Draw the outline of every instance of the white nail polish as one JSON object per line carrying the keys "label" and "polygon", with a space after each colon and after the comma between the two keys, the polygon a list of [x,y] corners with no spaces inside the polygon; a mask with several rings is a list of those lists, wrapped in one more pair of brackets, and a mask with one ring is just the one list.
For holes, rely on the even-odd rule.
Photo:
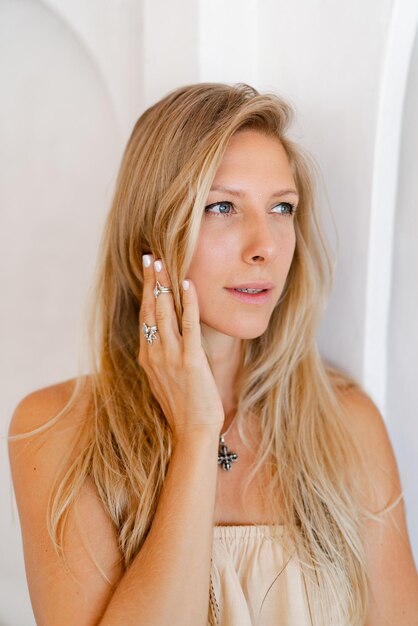
{"label": "white nail polish", "polygon": [[162,268],[162,264],[160,260],[158,260],[154,262],[155,271],[158,272],[160,272]]}
{"label": "white nail polish", "polygon": [[146,268],[150,267],[151,263],[151,259],[150,255],[143,255],[143,263]]}

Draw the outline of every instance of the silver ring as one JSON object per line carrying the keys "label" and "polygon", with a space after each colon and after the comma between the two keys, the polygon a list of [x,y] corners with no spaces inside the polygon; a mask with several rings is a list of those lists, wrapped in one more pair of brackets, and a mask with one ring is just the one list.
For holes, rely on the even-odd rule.
{"label": "silver ring", "polygon": [[143,331],[143,335],[144,335],[149,345],[150,344],[151,345],[155,339],[158,331],[158,327],[156,326],[149,326],[144,322],[142,327]]}
{"label": "silver ring", "polygon": [[156,285],[153,291],[154,297],[157,299],[161,292],[162,293],[167,293],[172,292],[172,289],[171,288],[162,286],[159,282],[158,280],[156,283]]}

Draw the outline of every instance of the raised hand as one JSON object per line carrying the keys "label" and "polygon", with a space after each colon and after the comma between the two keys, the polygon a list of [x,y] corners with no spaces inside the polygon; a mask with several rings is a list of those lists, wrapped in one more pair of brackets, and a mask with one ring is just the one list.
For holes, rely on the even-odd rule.
{"label": "raised hand", "polygon": [[[161,259],[154,262],[151,254],[144,256],[144,284],[143,297],[139,313],[140,335],[138,362],[147,374],[152,392],[158,401],[173,432],[175,438],[206,429],[220,433],[224,422],[224,412],[221,399],[201,342],[200,318],[197,293],[192,282],[188,280],[188,289],[181,289],[183,306],[182,335],[180,333],[175,312],[172,293],[164,291],[155,298],[154,291],[157,281],[164,287],[172,288],[170,281]],[[150,341],[144,335],[144,323],[152,329],[149,331]],[[151,327],[158,327],[157,332]]]}

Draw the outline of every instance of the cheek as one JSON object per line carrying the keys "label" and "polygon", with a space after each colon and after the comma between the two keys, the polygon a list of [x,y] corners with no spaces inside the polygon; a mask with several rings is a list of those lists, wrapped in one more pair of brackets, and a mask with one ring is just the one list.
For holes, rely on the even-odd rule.
{"label": "cheek", "polygon": [[294,227],[292,223],[285,231],[281,233],[279,249],[279,257],[281,257],[283,263],[288,262],[290,266],[295,250],[296,246],[296,232]]}
{"label": "cheek", "polygon": [[233,242],[229,239],[211,236],[201,236],[199,240],[187,274],[196,285],[205,284],[208,286],[208,277],[224,274],[227,267],[227,262],[231,259],[233,247]]}
{"label": "cheek", "polygon": [[288,259],[288,266],[290,269],[290,266],[292,262],[296,248],[296,234],[294,230],[292,234],[292,235],[289,239],[286,245],[286,255]]}

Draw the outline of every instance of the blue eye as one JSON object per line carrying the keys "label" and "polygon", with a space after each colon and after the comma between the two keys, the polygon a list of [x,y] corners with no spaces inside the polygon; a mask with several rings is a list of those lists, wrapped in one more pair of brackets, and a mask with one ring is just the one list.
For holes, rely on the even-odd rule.
{"label": "blue eye", "polygon": [[[223,201],[221,202],[213,203],[206,206],[204,211],[209,214],[216,215],[221,215],[228,218],[232,214],[231,210],[233,206],[231,202],[227,201]],[[277,213],[280,215],[287,215],[292,216],[295,211],[295,207],[290,203],[286,202],[282,202],[272,208],[281,207],[285,208],[281,211]],[[212,210],[217,207],[218,208],[217,212]]]}
{"label": "blue eye", "polygon": [[281,212],[281,214],[286,215],[293,215],[295,211],[295,207],[291,203],[283,202],[275,206],[279,207],[282,206],[283,208],[284,206],[286,210]]}
{"label": "blue eye", "polygon": [[[232,214],[225,211],[232,208],[232,203],[226,201],[222,201],[222,202],[213,203],[205,207],[205,213],[210,213],[216,215],[222,215],[226,217],[230,216]],[[218,207],[221,209],[217,212],[212,213],[208,210],[216,207]]]}

